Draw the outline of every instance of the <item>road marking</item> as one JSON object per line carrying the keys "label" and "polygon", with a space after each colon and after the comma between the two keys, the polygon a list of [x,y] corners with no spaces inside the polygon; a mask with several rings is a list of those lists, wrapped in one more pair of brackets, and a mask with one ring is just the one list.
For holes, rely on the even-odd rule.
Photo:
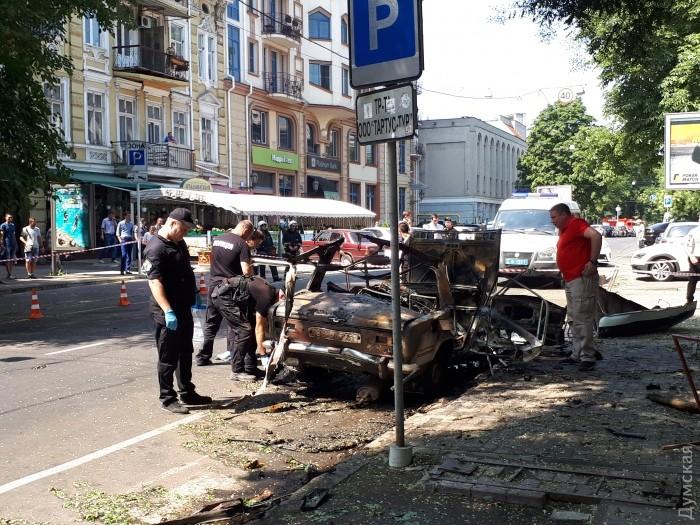
{"label": "road marking", "polygon": [[42,479],[74,468],[100,458],[129,447],[133,445],[169,431],[179,426],[193,422],[205,416],[207,412],[203,412],[199,414],[194,414],[179,420],[121,442],[67,462],[24,477],[0,486],[0,495]]}
{"label": "road marking", "polygon": [[101,341],[103,342],[98,342],[85,345],[68,349],[52,352],[44,354],[45,355],[52,355],[75,351],[83,349],[102,345],[106,343],[106,341]]}

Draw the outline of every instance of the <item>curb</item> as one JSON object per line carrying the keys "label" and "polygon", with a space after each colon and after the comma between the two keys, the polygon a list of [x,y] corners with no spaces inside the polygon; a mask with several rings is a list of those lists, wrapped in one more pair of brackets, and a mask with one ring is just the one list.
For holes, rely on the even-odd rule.
{"label": "curb", "polygon": [[97,284],[102,284],[125,281],[141,280],[145,278],[137,276],[123,276],[103,276],[99,278],[88,278],[84,279],[60,282],[48,282],[25,285],[23,282],[21,286],[16,286],[0,285],[0,295],[6,295],[29,292],[33,289],[39,291],[92,285]]}

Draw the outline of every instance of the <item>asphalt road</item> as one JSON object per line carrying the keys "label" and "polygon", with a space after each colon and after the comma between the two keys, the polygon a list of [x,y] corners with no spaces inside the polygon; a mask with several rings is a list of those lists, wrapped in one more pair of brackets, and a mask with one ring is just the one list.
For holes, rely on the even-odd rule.
{"label": "asphalt road", "polygon": [[[175,487],[185,478],[206,471],[208,475],[231,476],[221,464],[183,447],[176,426],[194,422],[206,412],[200,411],[183,418],[159,410],[156,374],[156,353],[147,306],[148,290],[145,281],[135,281],[128,284],[129,307],[118,307],[119,285],[115,283],[44,291],[39,295],[44,320],[27,320],[30,307],[30,294],[14,294],[4,297],[0,304],[0,371],[4,388],[0,408],[0,517],[19,517],[36,521],[75,522],[75,514],[62,508],[61,501],[48,492],[52,487],[65,488],[77,481],[90,480],[106,491],[115,493],[139,489],[148,482]],[[655,283],[636,279],[629,271],[629,257],[636,249],[636,239],[608,239],[618,268],[606,268],[601,272],[618,280],[628,297],[648,305],[656,304],[660,297],[670,303],[681,303],[686,282]],[[229,367],[225,366],[194,368],[194,381],[199,391],[221,400],[233,399],[247,392],[228,380]],[[224,339],[218,339],[215,352],[224,351]]]}

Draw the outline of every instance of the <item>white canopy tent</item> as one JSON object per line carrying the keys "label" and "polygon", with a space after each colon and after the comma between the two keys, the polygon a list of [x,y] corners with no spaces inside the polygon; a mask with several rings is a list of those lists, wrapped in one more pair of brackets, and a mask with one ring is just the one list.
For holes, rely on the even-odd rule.
{"label": "white canopy tent", "polygon": [[[170,200],[176,202],[214,206],[231,212],[237,215],[256,216],[280,216],[302,218],[341,218],[370,220],[377,216],[374,212],[353,204],[337,200],[271,196],[255,194],[235,194],[195,191],[176,188],[160,188],[141,191],[140,201],[157,201]],[[132,191],[132,198],[136,199],[136,194]]]}

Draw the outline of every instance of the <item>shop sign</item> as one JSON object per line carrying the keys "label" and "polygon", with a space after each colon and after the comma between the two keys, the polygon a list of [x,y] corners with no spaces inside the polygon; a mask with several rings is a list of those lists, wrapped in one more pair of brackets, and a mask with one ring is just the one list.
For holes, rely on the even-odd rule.
{"label": "shop sign", "polygon": [[54,218],[55,232],[52,236],[53,249],[58,251],[63,250],[69,250],[86,249],[90,247],[90,233],[88,197],[80,185],[52,186],[55,213]]}
{"label": "shop sign", "polygon": [[181,188],[187,190],[193,191],[197,191],[212,192],[213,188],[209,182],[202,178],[196,177],[185,180],[181,185]]}
{"label": "shop sign", "polygon": [[339,160],[333,158],[329,158],[311,154],[307,154],[307,168],[312,169],[323,171],[336,172],[340,173],[341,169],[341,164]]}
{"label": "shop sign", "polygon": [[295,171],[299,169],[299,158],[297,154],[289,152],[284,152],[257,146],[252,146],[252,152],[253,164],[286,170]]}
{"label": "shop sign", "polygon": [[89,162],[95,162],[107,164],[110,163],[111,157],[111,151],[106,150],[86,149],[86,160]]}

